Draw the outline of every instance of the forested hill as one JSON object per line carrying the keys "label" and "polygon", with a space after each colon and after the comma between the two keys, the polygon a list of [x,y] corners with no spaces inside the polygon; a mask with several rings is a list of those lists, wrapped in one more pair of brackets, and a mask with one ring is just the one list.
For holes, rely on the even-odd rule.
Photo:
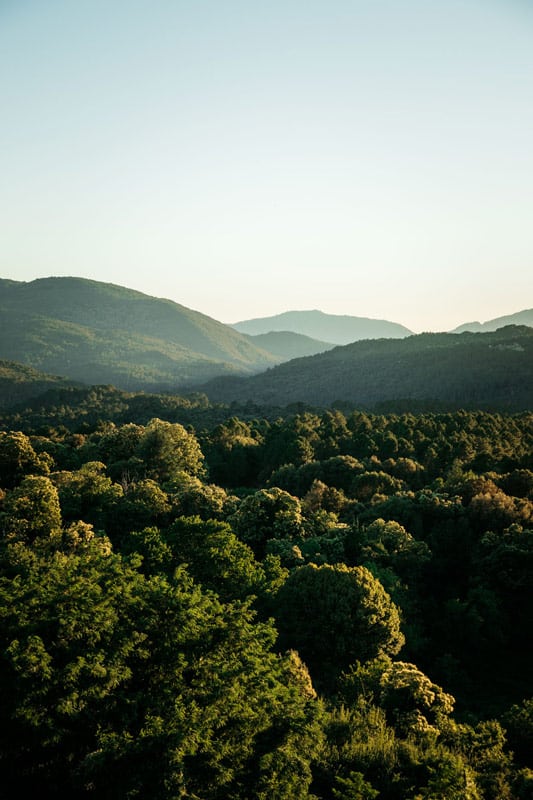
{"label": "forested hill", "polygon": [[314,339],[308,336],[290,331],[272,331],[268,333],[253,335],[248,335],[248,338],[257,346],[271,353],[278,359],[283,361],[305,356],[314,355],[331,349],[336,346],[331,343]]}
{"label": "forested hill", "polygon": [[60,377],[42,373],[30,367],[14,362],[0,360],[0,408],[8,407],[17,403],[21,403],[54,389],[66,389],[73,388],[74,384]]}
{"label": "forested hill", "polygon": [[28,282],[0,281],[0,358],[21,362],[42,371],[89,383],[111,383],[126,389],[172,389],[185,383],[193,384],[224,373],[253,373],[279,361],[232,328],[169,300],[155,298],[120,286],[77,278],[55,277]]}
{"label": "forested hill", "polygon": [[235,323],[233,327],[240,332],[255,335],[267,333],[274,331],[290,331],[302,334],[318,340],[339,344],[345,344],[364,339],[391,338],[402,338],[412,333],[409,329],[402,325],[392,322],[348,315],[337,315],[327,314],[317,309],[307,311],[290,311],[270,317],[251,319]]}
{"label": "forested hill", "polygon": [[493,333],[421,334],[398,340],[362,341],[310,357],[293,360],[251,378],[238,380],[222,379],[213,381],[202,387],[211,399],[229,401],[252,401],[276,405],[303,402],[316,406],[326,406],[337,401],[368,409],[390,406],[409,409],[428,403],[442,404],[447,407],[464,407],[509,410],[531,409],[533,405],[533,328],[510,326]]}

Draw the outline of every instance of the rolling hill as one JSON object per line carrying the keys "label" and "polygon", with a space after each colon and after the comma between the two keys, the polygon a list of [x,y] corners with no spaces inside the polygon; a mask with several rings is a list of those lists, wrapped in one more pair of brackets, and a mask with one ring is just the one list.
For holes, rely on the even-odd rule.
{"label": "rolling hill", "polygon": [[253,374],[281,360],[254,345],[250,340],[230,327],[169,300],[155,298],[120,286],[77,278],[51,277],[30,282],[0,281],[0,358],[20,362],[47,373],[60,374],[72,380],[93,384],[112,384],[125,389],[165,390],[198,383],[220,374]]}
{"label": "rolling hill", "polygon": [[274,331],[289,331],[302,334],[317,340],[337,344],[346,344],[363,339],[392,338],[402,338],[413,333],[409,329],[397,323],[354,316],[327,314],[317,309],[307,311],[288,311],[278,315],[241,321],[232,325],[237,331],[251,335],[265,334]]}
{"label": "rolling hill", "polygon": [[493,333],[476,334],[472,333],[455,334],[439,333],[418,334],[401,340],[384,339],[363,341],[340,347],[318,355],[294,360],[247,379],[220,378],[202,387],[211,400],[253,402],[277,405],[302,402],[318,406],[327,406],[336,402],[345,402],[356,407],[376,409],[381,405],[408,409],[431,404],[442,404],[451,408],[480,408],[515,411],[533,408],[533,328],[510,326]]}
{"label": "rolling hill", "polygon": [[60,377],[40,372],[28,366],[15,362],[0,360],[0,408],[6,408],[38,396],[51,389],[66,389],[74,386],[75,384]]}
{"label": "rolling hill", "polygon": [[270,331],[272,332],[255,335],[249,335],[249,339],[258,347],[265,350],[275,356],[278,361],[286,361],[292,359],[316,354],[332,349],[335,345],[331,343],[317,340],[304,335],[288,331]]}

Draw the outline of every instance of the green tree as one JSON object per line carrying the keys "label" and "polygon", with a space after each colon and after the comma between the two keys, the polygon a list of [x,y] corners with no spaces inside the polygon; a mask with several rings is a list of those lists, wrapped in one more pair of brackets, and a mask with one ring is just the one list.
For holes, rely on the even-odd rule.
{"label": "green tree", "polygon": [[354,662],[371,660],[382,654],[394,655],[399,651],[404,641],[400,628],[400,618],[398,610],[379,582],[365,567],[347,567],[343,564],[318,566],[310,564],[294,569],[278,592],[276,603],[276,618],[282,645],[298,651],[309,668],[314,681],[318,684],[330,688],[342,671]]}
{"label": "green tree", "polygon": [[178,516],[199,516],[203,519],[223,519],[235,510],[237,498],[233,496],[229,496],[223,488],[214,484],[205,484],[200,479],[182,472],[181,474],[174,479],[169,487],[171,497],[173,513]]}
{"label": "green tree", "polygon": [[[240,599],[272,591],[276,586],[272,586],[261,565],[257,562],[251,549],[236,537],[228,524],[213,520],[203,521],[199,518],[182,518],[176,520],[164,535],[163,539],[171,549],[175,565],[185,563],[190,573],[204,588],[214,590],[224,600]],[[285,574],[282,570],[277,579],[278,583],[282,582]]]}
{"label": "green tree", "polygon": [[147,476],[163,484],[171,481],[179,472],[185,472],[192,475],[202,475],[204,471],[204,458],[197,440],[193,433],[188,433],[182,425],[163,421],[159,419],[153,419],[148,424],[138,446],[137,454],[145,463]]}
{"label": "green tree", "polygon": [[352,771],[347,778],[337,777],[335,786],[333,789],[333,798],[336,800],[373,800],[378,797],[379,791],[372,788],[371,784],[366,781],[361,773]]}
{"label": "green tree", "polygon": [[106,530],[114,542],[122,542],[131,530],[139,530],[151,525],[161,526],[167,522],[171,507],[167,495],[154,480],[144,479],[133,483],[128,487],[126,493],[120,495],[106,515]]}
{"label": "green tree", "polygon": [[439,733],[439,725],[443,717],[450,715],[453,710],[454,698],[439,686],[431,681],[416,665],[403,662],[392,662],[381,674],[379,694],[379,704],[387,711],[390,720],[401,734],[416,734]]}
{"label": "green tree", "polygon": [[79,470],[57,472],[52,474],[51,479],[57,488],[62,514],[64,520],[77,520],[82,519],[93,524],[99,528],[103,528],[106,514],[123,494],[121,487],[105,475],[105,465],[101,462],[87,462],[81,466]]}
{"label": "green tree", "polygon": [[19,431],[0,432],[0,487],[10,489],[17,485],[26,475],[45,475],[49,473],[52,460],[47,453],[37,454],[32,446],[29,438],[23,433]]}
{"label": "green tree", "polygon": [[121,798],[140,796],[161,800],[176,797],[239,800],[273,797],[307,798],[310,779],[309,759],[321,734],[316,720],[318,706],[294,675],[294,664],[272,653],[275,632],[271,624],[256,623],[247,604],[222,604],[212,595],[204,594],[181,568],[171,578],[142,576],[133,558],[126,561],[112,552],[107,539],[89,535],[37,539],[32,548],[15,541],[3,551],[0,579],[0,646],[4,655],[0,663],[0,779],[7,800],[23,796]]}
{"label": "green tree", "polygon": [[303,534],[304,530],[301,505],[299,499],[280,489],[276,487],[269,489],[263,489],[245,498],[240,504],[235,514],[231,516],[229,520],[235,532],[241,539],[252,547],[257,555],[262,557],[265,551],[265,545],[269,539],[290,539],[298,537]]}
{"label": "green tree", "polygon": [[31,476],[24,479],[19,486],[12,490],[7,496],[4,502],[4,510],[0,517],[0,525],[6,540],[18,540],[31,543],[37,537],[48,537],[61,528],[61,513],[57,490],[49,478],[42,476]]}
{"label": "green tree", "polygon": [[388,521],[378,518],[364,528],[354,528],[346,538],[346,554],[350,563],[368,565],[373,563],[381,567],[390,568],[403,579],[409,581],[419,578],[425,564],[430,560],[431,554],[428,545],[424,542],[418,541],[400,524],[394,520]]}

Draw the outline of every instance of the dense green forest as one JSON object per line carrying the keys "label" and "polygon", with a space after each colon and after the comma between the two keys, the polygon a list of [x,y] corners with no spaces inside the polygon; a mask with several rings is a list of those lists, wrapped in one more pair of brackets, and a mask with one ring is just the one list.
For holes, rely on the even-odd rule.
{"label": "dense green forest", "polygon": [[133,395],[110,388],[58,388],[34,402],[0,413],[0,782],[2,797],[227,800],[522,800],[533,796],[533,413],[505,414],[477,411],[371,414],[352,410],[213,405],[203,396]]}

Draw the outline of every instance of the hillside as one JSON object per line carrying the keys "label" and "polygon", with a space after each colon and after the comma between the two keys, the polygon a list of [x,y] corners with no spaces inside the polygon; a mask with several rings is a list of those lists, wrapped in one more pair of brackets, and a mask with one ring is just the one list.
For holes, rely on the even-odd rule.
{"label": "hillside", "polygon": [[43,373],[32,368],[15,362],[0,360],[0,408],[6,408],[38,396],[51,389],[64,389],[74,385],[60,377]]}
{"label": "hillside", "polygon": [[280,360],[259,348],[232,328],[169,300],[155,298],[115,285],[82,279],[57,277],[36,280],[28,283],[0,280],[0,358],[21,362],[44,372],[58,374],[87,383],[111,383],[126,389],[171,389],[184,384],[191,385],[221,374],[252,374]]}
{"label": "hillside", "polygon": [[451,333],[474,332],[492,332],[509,325],[524,325],[529,327],[533,327],[533,309],[528,309],[508,315],[500,317],[481,323],[477,321],[463,324],[454,329]]}
{"label": "hillside", "polygon": [[249,335],[250,340],[258,347],[272,354],[278,360],[284,361],[292,359],[316,354],[332,349],[335,345],[331,343],[317,340],[307,336],[289,331],[270,331],[272,332],[255,335]]}
{"label": "hillside", "polygon": [[269,317],[251,319],[234,323],[232,327],[241,332],[251,335],[265,334],[274,331],[290,331],[323,341],[335,344],[346,344],[363,339],[392,338],[402,338],[413,333],[409,329],[399,324],[386,321],[346,315],[337,315],[327,314],[317,309],[307,311],[288,311],[281,314]]}
{"label": "hillside", "polygon": [[533,408],[533,330],[527,327],[510,326],[495,333],[479,334],[420,334],[401,340],[364,341],[336,348],[328,352],[280,365],[252,378],[236,380],[224,379],[213,381],[203,387],[210,399],[227,401],[251,399],[256,402],[284,405],[290,403],[303,402],[319,406],[326,406],[337,401],[364,408],[376,409],[385,404],[411,408],[428,403],[444,404],[449,407],[460,407],[517,410]]}

